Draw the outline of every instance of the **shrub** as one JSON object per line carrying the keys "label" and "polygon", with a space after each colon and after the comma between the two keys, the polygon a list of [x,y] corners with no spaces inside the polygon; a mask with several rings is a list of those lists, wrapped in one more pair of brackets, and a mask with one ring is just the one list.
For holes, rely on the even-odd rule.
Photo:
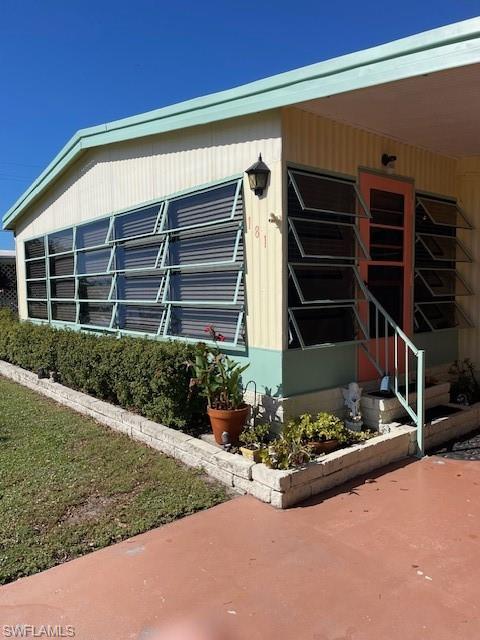
{"label": "shrub", "polygon": [[163,342],[141,338],[118,338],[114,336],[85,333],[18,321],[8,311],[0,310],[0,358],[28,370],[36,371],[41,368],[56,372],[62,384],[116,404],[171,427],[193,432],[203,425],[205,418],[205,400],[194,394],[189,393],[190,375],[185,363],[194,357],[195,345],[175,341]]}

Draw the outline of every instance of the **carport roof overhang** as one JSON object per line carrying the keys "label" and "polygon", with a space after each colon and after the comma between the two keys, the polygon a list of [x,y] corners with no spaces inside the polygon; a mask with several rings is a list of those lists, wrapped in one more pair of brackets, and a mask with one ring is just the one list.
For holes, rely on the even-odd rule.
{"label": "carport roof overhang", "polygon": [[[434,127],[422,134],[426,125],[436,117],[431,109],[440,107],[424,88],[430,83],[441,96],[450,95],[450,101],[443,106],[438,132],[445,138],[445,119],[455,128],[461,123],[464,130],[462,136],[470,145],[464,149],[452,130],[450,144],[431,147],[436,150],[455,155],[468,155],[472,150],[473,112],[479,113],[480,99],[478,88],[480,53],[480,18],[474,18],[361,51],[274,76],[225,91],[198,98],[146,113],[78,131],[26,191],[3,216],[3,228],[14,229],[16,221],[25,211],[85,150],[95,147],[209,123],[277,108],[294,105],[398,138],[430,148],[431,141],[436,141]],[[463,108],[470,101],[471,109]],[[408,105],[408,119],[405,109]],[[414,117],[422,112],[422,117]]]}

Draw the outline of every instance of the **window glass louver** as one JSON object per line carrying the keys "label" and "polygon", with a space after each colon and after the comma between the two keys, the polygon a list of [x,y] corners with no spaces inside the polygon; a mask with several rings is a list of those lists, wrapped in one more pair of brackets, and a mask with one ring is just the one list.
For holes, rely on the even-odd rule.
{"label": "window glass louver", "polygon": [[289,170],[289,176],[290,182],[295,192],[303,210],[327,214],[357,217],[371,217],[369,212],[354,181],[329,175],[325,175],[295,170]]}
{"label": "window glass louver", "polygon": [[330,346],[341,343],[360,342],[367,339],[367,331],[362,325],[358,312],[358,301],[363,299],[363,284],[360,280],[357,265],[360,260],[371,259],[361,239],[358,229],[358,218],[371,216],[362,199],[355,182],[347,179],[291,169],[288,173],[288,324],[289,348],[309,349]]}
{"label": "window glass louver", "polygon": [[[468,239],[468,230],[472,228],[461,208],[453,201],[429,195],[417,194],[415,214],[416,231],[415,254],[414,321],[414,331],[419,332],[439,331],[445,329],[459,329],[471,327],[473,323],[457,301],[459,297],[468,296],[473,293],[465,278],[457,271],[457,263],[472,263],[472,257],[467,247],[457,236],[457,228],[464,229],[464,237]],[[468,264],[464,264],[463,270],[468,269]]]}
{"label": "window glass louver", "polygon": [[73,229],[72,228],[64,230],[48,235],[48,250],[50,255],[72,251],[73,247]]}
{"label": "window glass louver", "polygon": [[235,346],[244,342],[243,315],[244,296],[243,273],[243,213],[242,178],[229,182],[62,230],[25,242],[28,312],[30,318],[76,325],[94,330],[146,334],[175,339],[209,340],[204,330],[206,325],[213,325],[225,338],[225,346]]}

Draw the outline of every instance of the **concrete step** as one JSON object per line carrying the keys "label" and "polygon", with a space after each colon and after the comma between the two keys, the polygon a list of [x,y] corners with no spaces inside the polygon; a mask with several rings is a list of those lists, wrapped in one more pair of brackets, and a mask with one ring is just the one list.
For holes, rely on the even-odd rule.
{"label": "concrete step", "polygon": [[[396,396],[393,394],[386,396],[374,391],[372,391],[362,394],[361,405],[361,410],[363,419],[366,426],[380,431],[384,431],[384,425],[388,425],[392,423],[401,421],[405,415],[405,410]],[[445,405],[449,403],[450,395],[450,382],[443,382],[432,384],[426,387],[424,396],[426,409],[440,405]],[[415,409],[417,395],[413,385],[411,385],[412,390],[409,394],[409,404]],[[402,394],[405,395],[405,389]]]}
{"label": "concrete step", "polygon": [[[428,450],[455,439],[476,430],[480,427],[480,403],[468,406],[464,406],[452,403],[447,403],[431,407],[426,412],[426,421],[424,434],[425,442],[425,449]],[[400,427],[412,426],[412,420],[403,420],[382,425],[382,432],[391,432]]]}

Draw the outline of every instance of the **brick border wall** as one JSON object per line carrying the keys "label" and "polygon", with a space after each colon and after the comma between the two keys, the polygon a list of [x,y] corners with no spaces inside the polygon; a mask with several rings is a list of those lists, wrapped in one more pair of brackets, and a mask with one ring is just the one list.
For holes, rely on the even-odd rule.
{"label": "brick border wall", "polygon": [[[271,469],[262,464],[256,464],[238,455],[228,453],[209,443],[152,421],[126,410],[46,379],[38,379],[36,374],[0,360],[0,374],[62,404],[136,440],[140,441],[192,467],[202,469],[209,475],[240,493],[247,493],[278,508],[286,508],[359,476],[414,454],[416,434],[415,428],[406,426],[397,427],[390,432],[373,438],[364,443],[336,451],[298,469],[284,471]],[[436,426],[427,428],[426,438],[428,445],[446,441],[457,435],[470,431],[478,426],[480,417],[480,403],[455,415]]]}

